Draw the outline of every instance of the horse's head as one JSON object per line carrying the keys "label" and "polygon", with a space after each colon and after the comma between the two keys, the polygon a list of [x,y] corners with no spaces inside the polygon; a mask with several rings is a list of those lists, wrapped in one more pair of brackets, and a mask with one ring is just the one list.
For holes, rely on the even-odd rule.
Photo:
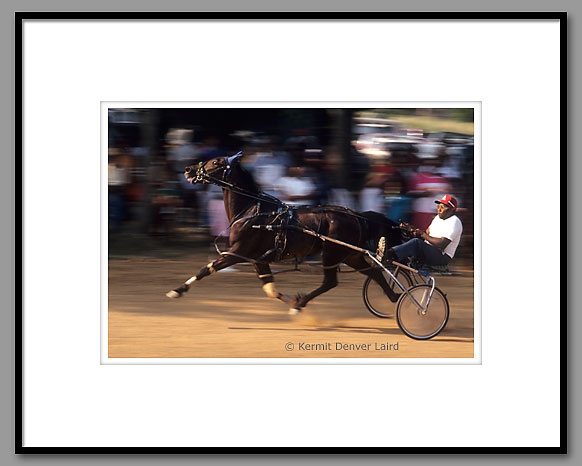
{"label": "horse's head", "polygon": [[240,162],[240,158],[242,157],[242,152],[240,152],[235,155],[230,157],[222,157],[214,158],[206,162],[200,162],[199,164],[186,167],[184,175],[187,180],[191,183],[210,183],[220,181],[224,182],[228,177],[233,167]]}

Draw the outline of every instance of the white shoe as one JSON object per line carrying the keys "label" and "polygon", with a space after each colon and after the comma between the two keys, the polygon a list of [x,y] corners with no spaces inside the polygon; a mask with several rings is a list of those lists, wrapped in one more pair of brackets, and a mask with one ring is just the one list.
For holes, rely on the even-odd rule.
{"label": "white shoe", "polygon": [[377,260],[381,262],[384,256],[385,252],[386,245],[386,241],[385,237],[381,237],[379,241],[376,253],[376,256]]}

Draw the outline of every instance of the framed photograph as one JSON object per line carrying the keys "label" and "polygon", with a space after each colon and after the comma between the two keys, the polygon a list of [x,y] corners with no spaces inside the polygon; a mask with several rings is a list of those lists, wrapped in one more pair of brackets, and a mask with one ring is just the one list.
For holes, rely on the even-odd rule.
{"label": "framed photograph", "polygon": [[[475,207],[479,216],[480,195],[473,190],[480,166],[480,150],[475,148],[475,113],[480,128],[480,103],[442,103],[438,109],[421,104],[359,103],[247,103],[232,109],[221,103],[188,104],[102,103],[103,142],[102,165],[109,170],[101,182],[108,209],[102,209],[102,248],[109,251],[102,259],[104,291],[102,298],[102,363],[110,363],[262,363],[325,363],[367,362],[480,363],[480,335],[474,336],[475,321],[480,322],[480,307],[475,305],[474,257],[481,239],[474,228]],[[380,240],[401,254],[383,265],[377,253]],[[451,225],[446,247],[433,246],[440,225]],[[184,326],[185,316],[197,323]]]}
{"label": "framed photograph", "polygon": [[[20,162],[21,299],[17,307],[17,452],[358,452],[369,453],[566,452],[565,342],[565,244],[566,14],[210,13],[16,13],[18,158]],[[557,219],[556,254],[543,258],[528,232],[546,210]]]}

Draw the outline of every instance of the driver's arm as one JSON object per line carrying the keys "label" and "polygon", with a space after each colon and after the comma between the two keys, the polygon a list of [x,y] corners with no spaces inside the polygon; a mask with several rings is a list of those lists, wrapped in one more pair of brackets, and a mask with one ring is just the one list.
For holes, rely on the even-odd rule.
{"label": "driver's arm", "polygon": [[441,250],[443,250],[450,244],[451,240],[447,238],[441,237],[442,238],[433,237],[429,235],[429,230],[426,232],[421,230],[417,230],[419,237]]}

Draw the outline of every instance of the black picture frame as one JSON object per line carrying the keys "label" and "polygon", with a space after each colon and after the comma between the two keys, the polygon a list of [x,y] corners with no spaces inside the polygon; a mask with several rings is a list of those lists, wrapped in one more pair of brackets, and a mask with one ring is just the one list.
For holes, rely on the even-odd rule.
{"label": "black picture frame", "polygon": [[23,340],[23,289],[27,284],[23,282],[23,186],[25,182],[25,174],[23,168],[23,22],[27,20],[199,20],[263,20],[267,21],[290,20],[456,20],[460,21],[487,20],[558,20],[560,24],[560,119],[560,275],[566,277],[568,265],[567,244],[567,158],[568,135],[567,67],[568,59],[567,36],[567,12],[561,12],[406,12],[381,12],[365,13],[357,12],[325,13],[286,13],[263,12],[256,13],[162,12],[15,12],[15,105],[16,213],[16,264],[15,335],[16,339],[15,356],[16,375],[15,380],[15,453],[20,454],[85,454],[89,453],[108,454],[239,454],[258,453],[263,454],[282,453],[307,454],[478,454],[566,454],[568,427],[567,380],[568,355],[567,350],[567,281],[562,279],[559,292],[560,296],[560,447],[444,447],[440,448],[394,447],[369,448],[339,447],[256,448],[172,447],[28,447],[23,445]]}

